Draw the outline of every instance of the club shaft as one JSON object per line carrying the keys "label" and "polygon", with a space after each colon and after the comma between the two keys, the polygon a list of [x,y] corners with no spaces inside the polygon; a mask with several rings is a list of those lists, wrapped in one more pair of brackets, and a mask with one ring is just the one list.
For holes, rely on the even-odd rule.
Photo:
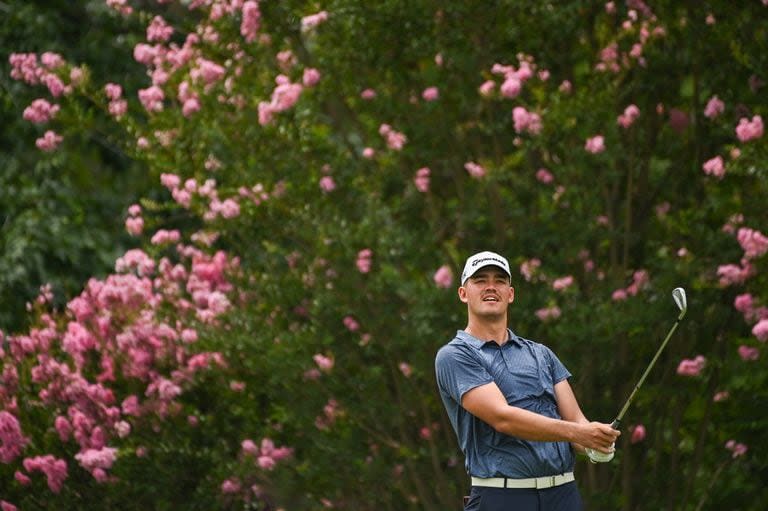
{"label": "club shaft", "polygon": [[655,364],[661,353],[663,351],[672,335],[678,326],[681,319],[681,317],[679,317],[671,328],[663,342],[643,374],[635,386],[632,392],[613,423],[618,425],[632,402],[637,392],[644,382],[649,373]]}

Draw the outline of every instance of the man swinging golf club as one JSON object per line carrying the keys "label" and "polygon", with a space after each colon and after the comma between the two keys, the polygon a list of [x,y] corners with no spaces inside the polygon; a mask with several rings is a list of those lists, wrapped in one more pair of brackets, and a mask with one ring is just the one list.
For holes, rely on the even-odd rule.
{"label": "man swinging golf club", "polygon": [[464,511],[506,511],[510,510],[573,511],[582,509],[582,502],[574,477],[574,451],[590,450],[593,461],[610,461],[619,432],[607,424],[587,421],[567,380],[571,375],[553,352],[544,345],[519,337],[508,328],[508,307],[515,299],[508,259],[492,252],[480,252],[469,257],[464,268],[458,293],[460,300],[467,304],[468,323],[452,340],[437,352],[435,364],[439,392],[466,459],[465,466],[472,480],[471,492]]}

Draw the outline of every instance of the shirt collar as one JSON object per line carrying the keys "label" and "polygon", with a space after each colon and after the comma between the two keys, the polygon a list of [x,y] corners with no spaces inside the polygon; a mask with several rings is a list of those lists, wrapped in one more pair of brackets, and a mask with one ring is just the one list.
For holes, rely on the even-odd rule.
{"label": "shirt collar", "polygon": [[[457,330],[456,338],[476,349],[480,349],[490,341],[485,341],[477,338],[473,336],[464,330]],[[512,342],[519,346],[522,344],[520,340],[516,334],[508,328],[507,330],[508,334],[508,342]]]}

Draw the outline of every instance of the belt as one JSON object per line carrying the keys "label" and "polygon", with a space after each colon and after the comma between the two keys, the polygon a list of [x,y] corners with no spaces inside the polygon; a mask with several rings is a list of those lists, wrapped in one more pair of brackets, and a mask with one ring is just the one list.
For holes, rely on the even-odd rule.
{"label": "belt", "polygon": [[543,489],[562,485],[576,480],[572,471],[564,474],[543,477],[522,479],[515,479],[502,477],[492,478],[484,478],[472,477],[471,482],[472,486],[518,489],[529,488]]}

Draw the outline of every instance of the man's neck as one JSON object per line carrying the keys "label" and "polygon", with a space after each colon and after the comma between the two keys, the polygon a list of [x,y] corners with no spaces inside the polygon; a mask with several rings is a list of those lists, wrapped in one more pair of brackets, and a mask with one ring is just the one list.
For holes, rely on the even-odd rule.
{"label": "man's neck", "polygon": [[506,343],[508,339],[507,328],[506,323],[490,324],[479,324],[476,322],[470,322],[465,329],[466,332],[478,339],[486,341],[495,341],[497,344],[502,345]]}

